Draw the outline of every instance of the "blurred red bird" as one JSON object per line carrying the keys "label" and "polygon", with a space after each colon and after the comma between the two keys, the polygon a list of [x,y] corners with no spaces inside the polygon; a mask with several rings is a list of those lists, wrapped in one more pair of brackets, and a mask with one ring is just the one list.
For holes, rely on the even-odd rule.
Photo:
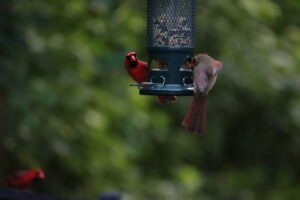
{"label": "blurred red bird", "polygon": [[[136,53],[134,52],[130,52],[125,54],[125,58],[124,62],[125,68],[130,76],[138,83],[147,82],[149,77],[149,68],[147,63],[138,59]],[[163,103],[165,103],[169,101],[174,101],[178,98],[175,96],[157,96],[157,98],[158,102]]]}
{"label": "blurred red bird", "polygon": [[184,118],[183,123],[186,128],[186,130],[193,133],[194,132],[203,135],[206,129],[206,122],[207,100],[207,96],[209,91],[211,90],[215,83],[218,75],[221,69],[222,69],[223,63],[214,59],[208,55],[204,54],[197,54],[192,60],[192,65],[194,69],[194,96],[193,101],[187,113]]}
{"label": "blurred red bird", "polygon": [[36,169],[20,171],[1,180],[0,181],[0,186],[6,186],[14,188],[23,189],[28,187],[31,185],[35,182],[41,180],[45,178],[45,175],[42,169],[36,168]]}

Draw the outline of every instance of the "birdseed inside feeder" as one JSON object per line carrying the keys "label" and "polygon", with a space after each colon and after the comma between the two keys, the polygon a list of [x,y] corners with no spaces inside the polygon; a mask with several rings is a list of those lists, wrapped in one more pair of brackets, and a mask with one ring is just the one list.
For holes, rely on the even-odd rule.
{"label": "birdseed inside feeder", "polygon": [[147,48],[149,56],[150,76],[148,82],[140,84],[140,94],[145,95],[169,95],[186,96],[193,95],[193,75],[192,70],[185,66],[186,61],[193,56],[194,46],[195,24],[195,0],[147,0]]}

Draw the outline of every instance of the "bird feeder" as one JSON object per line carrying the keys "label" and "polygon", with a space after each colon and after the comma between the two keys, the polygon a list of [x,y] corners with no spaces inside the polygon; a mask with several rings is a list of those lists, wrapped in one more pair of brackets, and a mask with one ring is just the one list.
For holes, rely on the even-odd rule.
{"label": "bird feeder", "polygon": [[140,84],[140,95],[167,95],[186,96],[193,95],[193,71],[185,65],[187,61],[192,58],[194,49],[195,21],[195,0],[147,0],[147,47],[149,58],[149,66],[150,74],[148,82]]}

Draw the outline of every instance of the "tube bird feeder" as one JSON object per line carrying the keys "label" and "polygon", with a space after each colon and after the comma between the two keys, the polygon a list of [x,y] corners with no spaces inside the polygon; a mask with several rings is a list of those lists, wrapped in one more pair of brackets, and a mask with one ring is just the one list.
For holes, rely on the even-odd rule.
{"label": "tube bird feeder", "polygon": [[139,85],[141,95],[166,95],[189,96],[193,95],[193,74],[192,69],[188,68],[185,64],[188,60],[192,58],[194,49],[195,21],[195,0],[147,0],[147,48],[149,59],[149,66],[150,74],[148,82],[143,83]]}

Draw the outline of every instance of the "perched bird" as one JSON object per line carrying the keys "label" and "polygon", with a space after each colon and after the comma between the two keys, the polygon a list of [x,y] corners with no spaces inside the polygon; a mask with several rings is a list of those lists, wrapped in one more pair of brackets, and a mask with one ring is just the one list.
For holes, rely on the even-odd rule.
{"label": "perched bird", "polygon": [[139,61],[135,52],[130,52],[125,55],[125,57],[124,64],[127,71],[130,76],[138,83],[146,82],[148,80],[149,74],[148,64],[147,63],[140,60]]}
{"label": "perched bird", "polygon": [[36,169],[20,171],[1,180],[0,181],[0,186],[6,186],[14,188],[23,189],[27,188],[35,182],[41,180],[45,178],[45,174],[44,174],[43,170],[42,170],[38,168],[34,168]]}
{"label": "perched bird", "polygon": [[218,75],[223,65],[222,61],[218,61],[208,55],[204,54],[197,54],[192,60],[193,71],[194,81],[194,96],[193,101],[188,111],[185,116],[183,121],[183,125],[185,126],[187,131],[194,133],[194,132],[203,135],[206,129],[206,122],[207,100],[207,96],[209,91],[211,90],[215,83]]}
{"label": "perched bird", "polygon": [[[138,83],[147,82],[149,77],[149,67],[147,63],[138,59],[136,53],[134,52],[130,52],[125,54],[125,58],[124,62],[125,68],[130,76]],[[174,101],[178,98],[175,96],[157,96],[157,101],[161,103],[165,103],[169,101]]]}

